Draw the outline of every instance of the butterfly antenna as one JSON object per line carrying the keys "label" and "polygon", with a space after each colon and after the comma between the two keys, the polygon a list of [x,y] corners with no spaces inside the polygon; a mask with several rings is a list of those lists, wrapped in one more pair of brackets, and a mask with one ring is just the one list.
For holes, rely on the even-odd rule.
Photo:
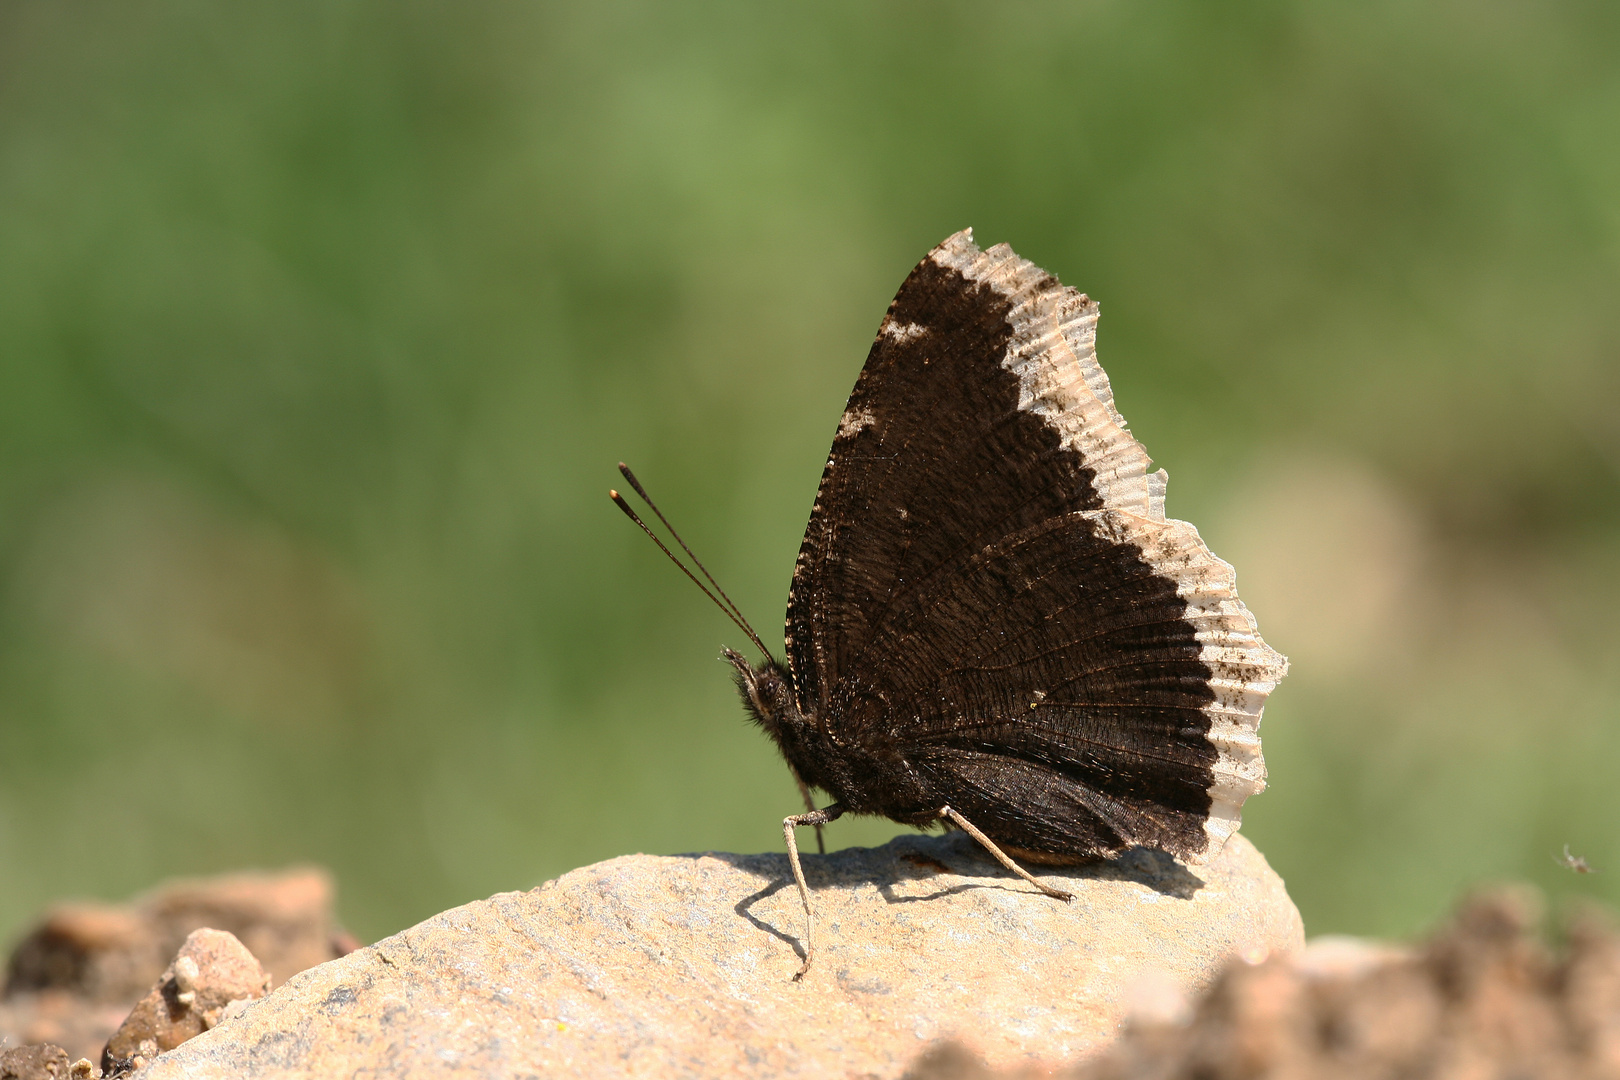
{"label": "butterfly antenna", "polygon": [[715,589],[712,593],[650,528],[617,490],[610,489],[609,495],[614,502],[704,594],[738,626],[771,664],[776,664],[774,657],[742,615],[739,609],[658,509],[628,467],[620,462],[619,469],[636,492],[647,504]]}
{"label": "butterfly antenna", "polygon": [[757,640],[738,606],[731,599],[657,507],[633,473],[625,463],[620,462],[617,467],[626,480],[654,513],[724,601],[733,617],[747,632],[752,639]]}

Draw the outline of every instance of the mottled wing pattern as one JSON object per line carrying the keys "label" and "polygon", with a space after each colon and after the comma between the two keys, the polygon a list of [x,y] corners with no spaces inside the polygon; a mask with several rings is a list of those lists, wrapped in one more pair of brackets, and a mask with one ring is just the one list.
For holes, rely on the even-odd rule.
{"label": "mottled wing pattern", "polygon": [[1000,245],[982,253],[965,231],[948,239],[917,266],[894,299],[841,420],[796,567],[787,620],[788,657],[801,707],[839,741],[868,753],[904,757],[935,791],[998,841],[1034,855],[1079,855],[1145,844],[1196,859],[1213,853],[1237,825],[1242,801],[1265,784],[1256,730],[1265,698],[1286,669],[1236,597],[1231,568],[1211,554],[1190,525],[1163,517],[1164,480],[1125,426],[1093,349],[1098,306]]}

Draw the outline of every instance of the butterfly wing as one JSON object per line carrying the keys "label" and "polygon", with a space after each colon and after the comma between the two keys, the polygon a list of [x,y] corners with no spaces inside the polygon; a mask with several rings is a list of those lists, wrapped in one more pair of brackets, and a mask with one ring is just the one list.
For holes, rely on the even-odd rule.
{"label": "butterfly wing", "polygon": [[839,425],[796,567],[787,618],[788,658],[801,708],[836,742],[907,764],[931,791],[1001,843],[1035,854],[1079,855],[1144,844],[1196,859],[1212,854],[1237,826],[1242,800],[1265,786],[1257,729],[1264,700],[1287,666],[1259,637],[1252,617],[1237,599],[1231,568],[1208,552],[1192,526],[1163,517],[1164,478],[1125,427],[1093,349],[1098,306],[1000,245],[982,253],[965,231],[941,243],[910,275],[890,307]]}

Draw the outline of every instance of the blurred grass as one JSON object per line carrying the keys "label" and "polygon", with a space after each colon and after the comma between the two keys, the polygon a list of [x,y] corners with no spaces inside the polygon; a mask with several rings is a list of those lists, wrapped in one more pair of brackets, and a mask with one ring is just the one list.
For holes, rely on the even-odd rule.
{"label": "blurred grass", "polygon": [[[1620,627],[1620,304],[1620,10],[1604,4],[702,4],[12,2],[0,8],[0,939],[62,895],[124,896],[169,875],[316,860],[338,872],[346,920],[371,939],[448,906],[626,851],[774,850],[797,794],[772,750],[743,722],[717,651],[739,637],[607,504],[616,459],[630,460],[757,624],[774,627],[829,438],[884,307],[911,264],[948,233],[970,224],[1102,300],[1101,352],[1132,428],[1172,475],[1170,505],[1234,562],[1267,636],[1295,662],[1265,721],[1273,790],[1249,803],[1245,828],[1286,877],[1312,931],[1410,933],[1469,881],[1511,875],[1620,901]],[[898,826],[838,823],[834,843],[877,842]],[[1566,841],[1601,871],[1578,879],[1551,863]]]}

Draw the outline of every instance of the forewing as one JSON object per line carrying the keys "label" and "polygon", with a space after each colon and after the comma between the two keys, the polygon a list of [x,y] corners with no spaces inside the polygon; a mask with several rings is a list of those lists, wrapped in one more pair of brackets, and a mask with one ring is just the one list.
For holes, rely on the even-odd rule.
{"label": "forewing", "polygon": [[891,304],[839,424],[800,553],[787,612],[787,652],[802,703],[822,708],[891,605],[936,569],[1015,531],[1065,512],[1120,505],[1151,514],[1157,479],[1147,476],[1148,459],[1113,408],[1108,383],[1092,353],[1097,305],[1000,246],[981,254],[966,230],[946,240],[914,269]]}

